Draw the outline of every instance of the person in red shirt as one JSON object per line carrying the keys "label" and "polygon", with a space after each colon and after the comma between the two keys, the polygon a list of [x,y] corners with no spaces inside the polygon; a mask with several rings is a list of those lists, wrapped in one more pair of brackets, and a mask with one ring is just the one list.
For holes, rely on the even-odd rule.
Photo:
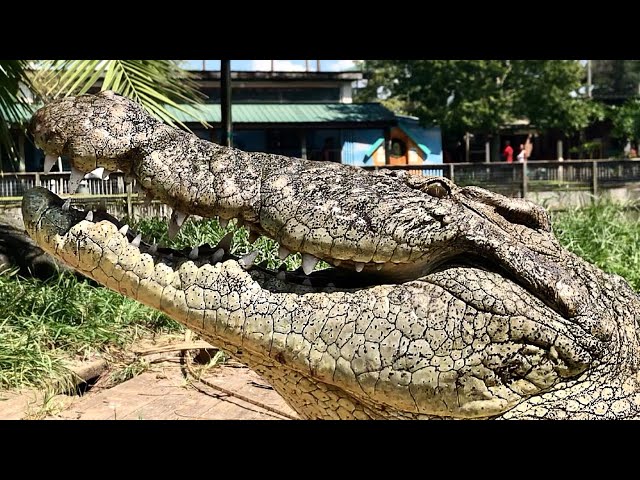
{"label": "person in red shirt", "polygon": [[510,142],[508,139],[505,143],[505,147],[503,151],[503,156],[506,162],[508,163],[512,163],[513,161],[513,149],[510,144]]}

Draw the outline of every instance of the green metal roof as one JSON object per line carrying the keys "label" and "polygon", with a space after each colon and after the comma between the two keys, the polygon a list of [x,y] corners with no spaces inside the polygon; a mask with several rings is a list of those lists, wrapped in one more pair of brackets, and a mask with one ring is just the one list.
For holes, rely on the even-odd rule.
{"label": "green metal roof", "polygon": [[[269,124],[296,123],[353,123],[376,122],[395,122],[395,117],[392,111],[377,103],[368,103],[346,104],[342,103],[302,104],[280,104],[257,103],[253,104],[232,104],[232,117],[233,123],[265,123]],[[201,122],[197,113],[201,111],[204,121],[211,123],[221,123],[220,104],[185,105],[181,106],[187,111],[185,112],[169,105],[165,107],[183,123],[194,122]],[[26,106],[18,106],[23,120],[28,121],[32,114]],[[42,105],[36,105],[32,107],[34,111]]]}
{"label": "green metal roof", "polygon": [[[395,120],[394,113],[377,103],[346,104],[342,103],[302,104],[279,104],[257,103],[255,104],[232,104],[232,123],[268,123],[272,124],[285,123],[323,123],[362,122],[389,122]],[[188,114],[170,106],[166,107],[182,122],[199,122],[197,111],[201,112],[204,120],[210,123],[221,123],[220,104],[205,104],[195,106],[185,105],[186,111],[194,113]]]}

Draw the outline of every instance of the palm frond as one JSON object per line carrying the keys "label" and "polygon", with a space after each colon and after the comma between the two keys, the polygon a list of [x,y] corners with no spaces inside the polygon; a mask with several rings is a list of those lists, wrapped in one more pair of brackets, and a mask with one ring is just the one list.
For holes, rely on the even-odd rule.
{"label": "palm frond", "polygon": [[[166,106],[169,105],[182,112],[194,115],[193,109],[187,109],[182,105],[202,102],[204,96],[197,88],[191,73],[182,69],[176,61],[168,60],[60,60],[48,62],[48,72],[59,72],[44,83],[46,87],[43,93],[47,97],[52,98],[86,93],[98,83],[101,90],[112,90],[139,103],[153,115],[167,123],[180,125],[187,128]],[[200,117],[201,124],[207,125],[204,119]]]}
{"label": "palm frond", "polygon": [[24,127],[24,120],[30,117],[34,110],[29,94],[32,88],[32,83],[28,74],[29,66],[29,60],[0,60],[0,148],[7,152],[11,161],[15,164],[19,158],[19,153],[11,134],[11,127]]}

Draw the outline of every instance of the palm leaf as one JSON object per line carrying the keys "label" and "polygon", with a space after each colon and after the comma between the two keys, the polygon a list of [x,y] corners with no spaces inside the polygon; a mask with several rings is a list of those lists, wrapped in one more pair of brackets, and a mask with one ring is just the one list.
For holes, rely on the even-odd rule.
{"label": "palm leaf", "polygon": [[[179,111],[199,115],[199,113],[186,109],[182,103],[200,103],[205,96],[198,90],[191,73],[181,69],[176,61],[166,60],[60,60],[47,62],[48,71],[59,72],[47,81],[44,93],[45,97],[52,98],[86,93],[99,82],[101,90],[112,90],[139,103],[153,115],[166,122],[188,128],[165,106],[170,105]],[[208,127],[203,117],[199,116],[200,122]]]}
{"label": "palm leaf", "polygon": [[33,104],[27,93],[32,89],[32,83],[28,73],[30,63],[26,60],[0,60],[0,148],[8,153],[10,159],[15,167],[19,158],[19,153],[11,134],[11,127],[24,128],[24,120],[30,117],[34,110]]}

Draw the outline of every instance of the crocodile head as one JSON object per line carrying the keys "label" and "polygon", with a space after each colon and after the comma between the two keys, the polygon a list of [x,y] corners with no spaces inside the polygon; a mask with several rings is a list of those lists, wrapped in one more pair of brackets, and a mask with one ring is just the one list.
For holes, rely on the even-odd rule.
{"label": "crocodile head", "polygon": [[[304,418],[415,418],[430,417],[491,418],[634,417],[639,410],[637,318],[640,311],[638,297],[623,279],[605,273],[562,248],[553,235],[546,211],[528,201],[507,198],[476,187],[460,188],[443,178],[364,171],[353,167],[237,150],[213,144],[149,118],[136,104],[113,94],[85,95],[55,102],[35,113],[31,127],[38,144],[48,155],[65,154],[83,172],[99,167],[131,173],[146,192],[174,207],[174,229],[187,214],[240,218],[253,231],[279,241],[282,252],[302,251],[304,272],[271,271],[251,264],[251,255],[238,259],[228,253],[228,243],[181,252],[149,245],[109,215],[76,211],[50,192],[39,188],[28,191],[22,202],[26,229],[43,249],[106,286],[163,311],[257,370]],[[333,267],[311,273],[319,257]]]}

